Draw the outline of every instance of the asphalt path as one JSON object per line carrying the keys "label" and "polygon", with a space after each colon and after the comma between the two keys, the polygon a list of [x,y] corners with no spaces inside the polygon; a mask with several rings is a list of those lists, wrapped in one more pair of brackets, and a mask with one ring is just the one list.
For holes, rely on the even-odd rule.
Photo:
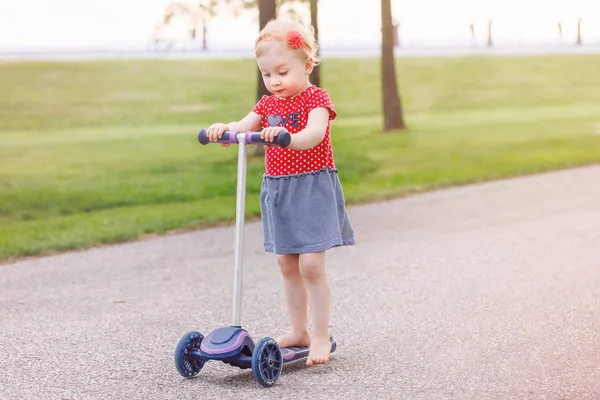
{"label": "asphalt path", "polygon": [[[172,355],[180,336],[192,329],[205,333],[230,323],[233,256],[233,227],[229,226],[165,236],[152,239],[0,265],[0,399],[321,399],[600,399],[600,165],[430,192],[390,201],[348,208],[357,236],[358,245],[330,250],[327,260],[332,289],[332,332],[339,346],[328,365],[308,368],[301,361],[285,366],[280,380],[270,389],[259,387],[249,371],[210,361],[195,379],[185,380],[176,371]],[[285,333],[286,323],[280,281],[274,257],[262,251],[260,224],[247,224],[242,322],[255,339]]]}

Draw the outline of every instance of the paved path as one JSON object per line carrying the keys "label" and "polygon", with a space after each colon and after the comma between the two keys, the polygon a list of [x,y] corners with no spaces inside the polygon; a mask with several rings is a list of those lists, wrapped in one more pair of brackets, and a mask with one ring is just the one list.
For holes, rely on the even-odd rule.
{"label": "paved path", "polygon": [[[0,399],[321,399],[600,399],[600,166],[596,166],[429,193],[389,202],[349,208],[360,244],[331,251],[328,260],[333,293],[332,325],[339,347],[329,365],[307,369],[300,363],[287,366],[275,388],[260,389],[249,373],[215,362],[208,363],[197,379],[185,380],[178,375],[173,364],[173,350],[181,335],[192,328],[206,332],[230,322],[232,251],[232,227],[225,227],[38,259],[0,266]],[[245,327],[256,337],[281,334],[286,327],[279,278],[273,257],[262,253],[260,225],[248,224],[243,318]]]}

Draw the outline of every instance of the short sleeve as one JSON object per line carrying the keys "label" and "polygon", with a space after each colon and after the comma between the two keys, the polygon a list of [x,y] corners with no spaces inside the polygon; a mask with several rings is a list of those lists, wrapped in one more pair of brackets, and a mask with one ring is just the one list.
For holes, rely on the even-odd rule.
{"label": "short sleeve", "polygon": [[256,103],[252,110],[255,113],[262,117],[266,115],[265,106],[266,102],[269,97],[270,96],[263,95],[260,100]]}
{"label": "short sleeve", "polygon": [[333,120],[337,117],[337,113],[332,102],[328,93],[325,89],[320,88],[316,88],[307,98],[307,113],[310,113],[313,109],[321,107],[326,107],[329,111],[329,119]]}

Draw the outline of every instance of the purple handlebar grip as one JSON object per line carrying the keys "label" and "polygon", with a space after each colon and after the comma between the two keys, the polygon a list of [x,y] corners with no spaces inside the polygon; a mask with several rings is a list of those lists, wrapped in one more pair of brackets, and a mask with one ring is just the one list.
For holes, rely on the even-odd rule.
{"label": "purple handlebar grip", "polygon": [[254,132],[247,132],[245,138],[245,144],[264,144],[270,146],[276,146],[280,147],[285,148],[289,146],[291,142],[291,134],[286,131],[282,131],[275,137],[273,142],[267,142],[260,137],[260,133]]}
{"label": "purple handlebar grip", "polygon": [[[222,143],[237,144],[237,133],[228,132],[224,132],[222,136],[217,142],[218,143]],[[198,140],[201,144],[205,145],[211,143],[207,135],[207,133],[205,129],[201,129],[198,135]]]}
{"label": "purple handlebar grip", "polygon": [[205,145],[209,143],[210,142],[205,129],[201,129],[198,134],[198,136],[197,138],[200,144]]}
{"label": "purple handlebar grip", "polygon": [[[260,137],[260,133],[256,132],[249,132],[245,133],[244,142],[247,144],[264,144],[272,146],[287,147],[291,144],[291,135],[288,131],[283,131],[275,137],[274,142],[267,143],[265,140]],[[217,142],[222,143],[237,144],[237,132],[225,132]],[[208,137],[205,129],[201,129],[198,135],[198,141],[204,145],[211,143]]]}
{"label": "purple handlebar grip", "polygon": [[217,141],[223,143],[237,144],[237,132],[225,132],[222,137],[222,138]]}

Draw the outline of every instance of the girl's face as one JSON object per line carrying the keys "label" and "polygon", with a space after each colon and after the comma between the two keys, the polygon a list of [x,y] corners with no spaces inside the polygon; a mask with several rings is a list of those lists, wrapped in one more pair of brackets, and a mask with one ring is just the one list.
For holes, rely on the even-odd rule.
{"label": "girl's face", "polygon": [[294,96],[300,93],[309,85],[308,76],[312,71],[312,62],[309,60],[303,61],[295,51],[291,50],[285,42],[271,42],[263,44],[260,55],[257,58],[257,63],[262,75],[266,88],[274,95],[278,97],[286,98]]}

